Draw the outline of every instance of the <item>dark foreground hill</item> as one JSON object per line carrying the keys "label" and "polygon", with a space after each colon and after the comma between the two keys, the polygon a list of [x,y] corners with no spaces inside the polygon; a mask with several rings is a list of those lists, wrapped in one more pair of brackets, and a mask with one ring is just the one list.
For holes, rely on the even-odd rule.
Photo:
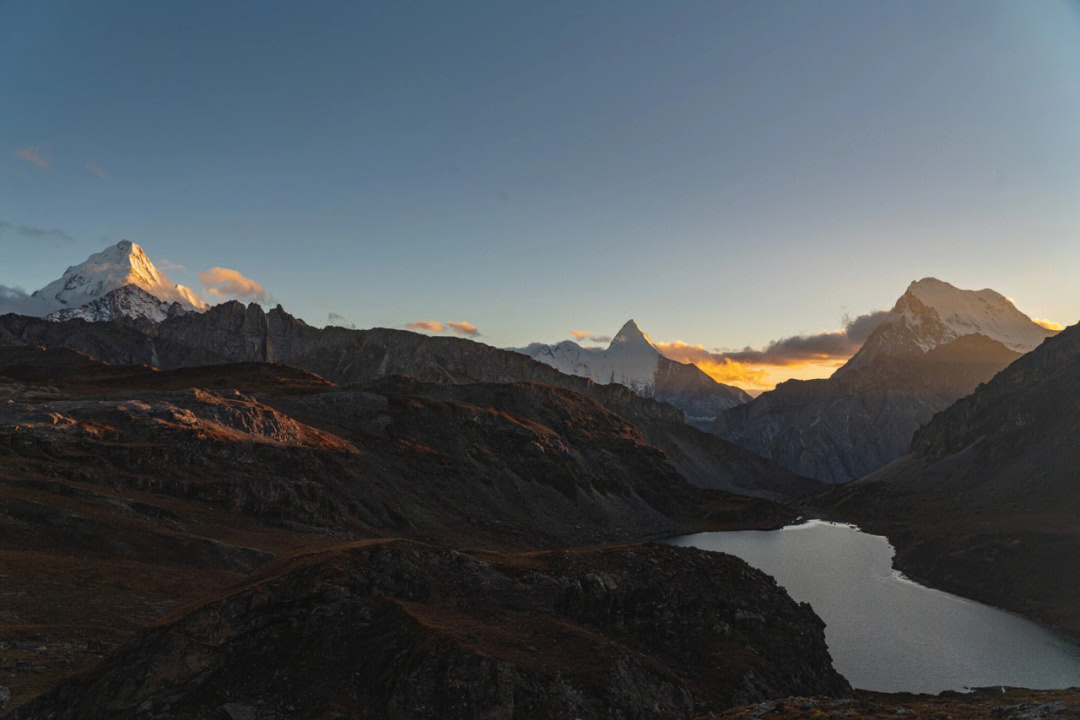
{"label": "dark foreground hill", "polygon": [[1080,690],[1041,691],[995,687],[977,689],[966,692],[945,692],[935,696],[904,693],[889,694],[860,691],[853,697],[837,698],[819,697],[813,698],[797,697],[765,702],[708,715],[704,720],[820,720],[824,718],[850,720],[894,720],[898,718],[968,720],[1080,720]]}
{"label": "dark foreground hill", "polygon": [[820,621],[807,606],[794,603],[766,576],[732,557],[655,545],[532,554],[461,553],[403,541],[368,541],[277,562],[222,598],[136,635],[95,669],[67,681],[9,716],[9,720],[174,718],[178,720],[219,717],[322,719],[339,718],[684,718],[758,699],[808,693],[847,694],[848,684],[832,670]]}
{"label": "dark foreground hill", "polygon": [[98,663],[108,650],[166,614],[203,603],[278,558],[364,538],[403,537],[443,546],[516,550],[638,540],[706,528],[775,527],[793,516],[772,502],[694,487],[685,481],[631,423],[591,399],[567,389],[537,383],[437,385],[399,377],[344,389],[306,371],[282,365],[249,363],[158,371],[146,366],[109,366],[68,349],[0,348],[0,682],[17,704],[44,690],[63,675]]}
{"label": "dark foreground hill", "polygon": [[797,475],[738,446],[687,425],[683,413],[671,405],[639,396],[621,385],[599,385],[584,378],[566,375],[525,355],[458,338],[431,337],[407,331],[387,329],[359,330],[311,327],[278,308],[265,313],[260,306],[228,302],[203,312],[171,317],[159,323],[140,321],[91,323],[80,320],[57,322],[14,315],[0,316],[0,345],[23,345],[70,348],[112,364],[142,364],[164,369],[244,362],[283,363],[307,370],[340,385],[363,384],[399,374],[432,383],[447,384],[539,382],[583,394],[638,426],[650,443],[664,451],[668,460],[683,477],[697,485],[782,501],[819,489],[820,484]]}
{"label": "dark foreground hill", "polygon": [[836,516],[852,520],[869,530],[887,535],[897,549],[896,565],[905,571],[945,589],[1026,614],[1080,634],[1080,438],[1080,326],[1071,326],[1009,366],[969,396],[953,404],[916,432],[907,455],[872,475],[830,491],[814,501]]}

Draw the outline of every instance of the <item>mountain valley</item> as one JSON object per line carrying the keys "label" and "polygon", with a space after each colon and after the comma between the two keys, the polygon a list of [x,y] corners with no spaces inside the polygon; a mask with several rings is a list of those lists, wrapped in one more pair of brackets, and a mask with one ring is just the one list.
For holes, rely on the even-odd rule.
{"label": "mountain valley", "polygon": [[[852,521],[897,545],[897,566],[940,587],[1077,631],[1076,589],[1064,569],[1076,560],[1070,444],[1030,439],[1074,436],[1071,406],[1075,327],[1029,351],[1049,335],[989,290],[971,294],[932,280],[915,283],[855,356],[829,380],[787,383],[754,399],[662,354],[631,320],[604,351],[566,343],[522,351],[386,328],[313,327],[284,311],[229,301],[210,307],[160,273],[137,245],[125,242],[96,255],[36,295],[41,313],[0,315],[0,544],[5,590],[0,599],[0,708],[11,718],[162,718],[528,717],[678,717],[792,716],[820,707],[849,708],[866,715],[915,707],[966,714],[968,700],[855,693],[832,666],[819,618],[763,573],[728,555],[653,544],[651,540],[712,530],[772,530],[810,513]],[[1080,705],[1066,692],[1028,693],[1024,701],[1069,709]],[[833,487],[783,468],[784,463],[831,482],[885,464],[866,478]],[[976,705],[999,714],[1018,703],[1010,694]],[[714,428],[746,447],[695,426],[718,412]],[[752,430],[772,439],[758,448],[746,439]],[[915,426],[974,389],[919,431]]]}
{"label": "mountain valley", "polygon": [[1080,636],[1080,587],[1074,569],[1080,561],[1080,506],[1076,470],[1080,465],[1080,405],[1080,324],[1062,331],[936,416],[916,432],[905,455],[876,472],[854,482],[831,489],[808,501],[831,515],[855,522],[865,529],[888,536],[897,549],[896,566],[939,587],[1031,616]]}

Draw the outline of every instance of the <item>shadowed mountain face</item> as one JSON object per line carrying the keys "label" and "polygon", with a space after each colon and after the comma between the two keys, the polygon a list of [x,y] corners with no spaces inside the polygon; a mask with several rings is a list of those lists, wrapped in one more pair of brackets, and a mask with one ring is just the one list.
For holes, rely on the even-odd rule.
{"label": "shadowed mountain face", "polygon": [[14,315],[0,316],[0,344],[23,344],[71,348],[114,364],[145,364],[163,369],[249,361],[287,363],[341,384],[367,383],[393,375],[404,375],[428,382],[448,384],[541,382],[583,394],[638,426],[648,441],[665,452],[670,463],[686,478],[698,485],[783,500],[817,489],[816,484],[721,439],[688,426],[682,413],[676,407],[640,396],[617,384],[600,385],[583,378],[566,375],[523,355],[463,339],[430,337],[410,332],[389,329],[357,330],[310,327],[278,308],[266,313],[258,306],[230,302],[201,313],[178,315],[159,323],[54,322]]}
{"label": "shadowed mountain face", "polygon": [[[537,383],[437,385],[397,376],[346,389],[294,367],[253,362],[169,370],[107,365],[70,350],[0,347],[0,645],[4,650],[0,681],[19,705],[63,676],[100,661],[105,652],[169,613],[205,603],[273,561],[360,539],[404,537],[441,546],[514,550],[634,540],[707,528],[776,527],[793,516],[773,503],[690,486],[629,421],[572,390]],[[372,568],[370,556],[332,556],[309,574],[295,575],[287,563],[261,576],[250,603],[208,606],[196,626],[218,619],[215,640],[186,624],[158,632],[158,638],[194,638],[181,656],[142,635],[119,654],[133,663],[110,666],[102,685],[76,686],[83,701],[35,706],[88,717],[143,717],[146,698],[161,717],[208,717],[243,688],[259,687],[259,698],[304,698],[302,717],[327,717],[337,702],[358,709],[393,700],[408,718],[421,700],[451,716],[463,702],[475,712],[521,691],[536,703],[557,702],[597,718],[607,702],[631,708],[642,695],[681,712],[783,692],[835,688],[837,680],[824,656],[819,622],[758,573],[719,561],[695,572],[717,578],[701,584],[674,549],[627,550],[628,556],[566,570],[541,564],[552,577],[520,581],[515,573],[413,542],[394,547],[403,560]],[[645,631],[625,630],[655,621],[655,585],[670,581],[670,608],[716,604],[715,581],[747,594],[760,622],[725,605],[712,614],[660,624],[669,647],[650,649]],[[754,651],[695,668],[698,636],[725,628]],[[608,618],[598,625],[559,603],[595,582]],[[477,673],[503,678],[463,699],[438,691]],[[374,658],[383,673],[351,696],[340,693]],[[113,682],[141,672],[133,704],[124,706]],[[795,655],[778,650],[782,629],[801,638]],[[327,653],[343,636],[359,643],[341,657]],[[499,556],[507,566],[538,562],[526,554]],[[609,687],[595,682],[616,667],[625,679]],[[198,669],[212,666],[222,672],[213,679]],[[630,577],[643,556],[643,578]],[[676,659],[684,670],[662,669]]]}
{"label": "shadowed mountain face", "polygon": [[158,371],[145,367],[111,367],[64,349],[0,348],[0,375],[8,402],[0,410],[0,432],[7,432],[15,456],[31,458],[52,473],[207,502],[295,531],[403,535],[431,541],[505,547],[531,547],[589,543],[670,534],[707,521],[712,502],[722,504],[733,496],[690,486],[632,424],[589,398],[565,389],[535,383],[441,386],[392,377],[361,387],[338,388],[319,377],[285,366],[252,363]]}
{"label": "shadowed mountain face", "polygon": [[524,555],[460,553],[402,541],[360,543],[276,563],[221,599],[133,638],[93,671],[65,683],[8,716],[13,720],[46,717],[86,720],[155,717],[183,719],[222,717],[379,718],[648,717],[690,718],[739,703],[792,694],[848,694],[848,684],[832,670],[820,622],[808,606],[795,604],[767,576],[728,556],[656,545]]}
{"label": "shadowed mountain face", "polygon": [[1053,337],[935,417],[916,432],[906,455],[872,475],[828,492],[815,500],[835,515],[888,535],[898,550],[897,565],[906,571],[950,590],[1028,614],[1080,634],[1080,582],[1075,568],[1080,567],[1080,488],[1077,477],[1080,458],[1080,326],[1073,326]]}
{"label": "shadowed mountain face", "polygon": [[715,432],[796,472],[826,482],[844,482],[872,472],[903,454],[915,430],[956,399],[963,397],[1051,334],[1021,313],[1005,298],[990,290],[966,291],[931,278],[913,283],[892,309],[889,319],[872,333],[858,353],[826,380],[784,382],[749,403],[725,411],[712,427]]}

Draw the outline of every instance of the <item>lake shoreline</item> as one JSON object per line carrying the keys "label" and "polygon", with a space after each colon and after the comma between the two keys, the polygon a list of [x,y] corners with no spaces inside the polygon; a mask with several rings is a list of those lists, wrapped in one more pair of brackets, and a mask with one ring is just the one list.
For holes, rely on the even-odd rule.
{"label": "lake shoreline", "polygon": [[667,543],[733,554],[773,577],[797,602],[808,602],[827,625],[826,633],[835,666],[855,687],[878,692],[964,692],[980,686],[1009,686],[1051,691],[1080,685],[1080,645],[1069,636],[1008,608],[999,608],[924,582],[894,565],[895,549],[888,536],[866,532],[853,523],[806,516],[775,530],[725,531],[668,538]]}

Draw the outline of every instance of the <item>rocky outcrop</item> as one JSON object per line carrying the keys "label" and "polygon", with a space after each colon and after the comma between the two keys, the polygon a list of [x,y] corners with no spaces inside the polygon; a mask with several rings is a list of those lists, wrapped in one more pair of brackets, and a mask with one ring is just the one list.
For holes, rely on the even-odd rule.
{"label": "rocky outcrop", "polygon": [[859,691],[854,697],[842,698],[816,697],[797,697],[768,701],[709,715],[701,720],[819,720],[826,718],[842,718],[846,720],[894,720],[898,718],[948,718],[958,720],[1080,720],[1080,692],[1073,690],[1042,691],[995,687],[977,689],[966,692],[947,692],[932,696],[906,693],[890,694]]}
{"label": "rocky outcrop", "polygon": [[61,321],[80,319],[91,322],[99,322],[122,318],[134,320],[142,319],[151,322],[159,322],[167,318],[189,312],[178,302],[170,302],[159,299],[137,285],[129,284],[109,292],[79,307],[61,309],[49,314],[46,319],[53,321]]}
{"label": "rocky outcrop", "polygon": [[190,313],[153,324],[126,322],[89,323],[76,320],[60,323],[14,315],[0,316],[0,337],[23,344],[70,348],[113,364],[144,364],[165,369],[215,364],[258,361],[288,364],[308,371],[339,384],[363,384],[397,374],[443,384],[538,382],[565,388],[589,397],[642,429],[650,443],[664,450],[677,472],[698,485],[784,501],[813,489],[815,485],[791,472],[744,451],[719,438],[686,426],[684,414],[672,405],[641,397],[619,384],[600,385],[583,378],[563,374],[523,355],[458,338],[438,338],[394,329],[353,330],[332,327],[321,329],[306,325],[279,308],[265,312],[258,306],[229,302],[202,313]]}
{"label": "rocky outcrop", "polygon": [[907,454],[874,474],[828,492],[813,501],[835,516],[850,519],[873,531],[888,535],[897,549],[896,564],[909,573],[957,593],[1028,614],[1080,634],[1080,586],[1075,569],[1080,562],[1080,495],[1076,491],[1076,469],[1080,464],[1080,404],[1080,326],[1073,326],[1054,336],[938,415],[915,433]]}
{"label": "rocky outcrop", "polygon": [[314,719],[354,717],[407,718],[690,718],[733,705],[794,694],[847,694],[850,687],[831,667],[821,623],[808,606],[795,604],[769,577],[728,556],[656,545],[522,555],[461,553],[400,541],[375,541],[312,554],[276,564],[239,589],[184,616],[135,636],[93,671],[67,681],[7,716],[7,720],[45,717],[94,719],[243,717]]}

